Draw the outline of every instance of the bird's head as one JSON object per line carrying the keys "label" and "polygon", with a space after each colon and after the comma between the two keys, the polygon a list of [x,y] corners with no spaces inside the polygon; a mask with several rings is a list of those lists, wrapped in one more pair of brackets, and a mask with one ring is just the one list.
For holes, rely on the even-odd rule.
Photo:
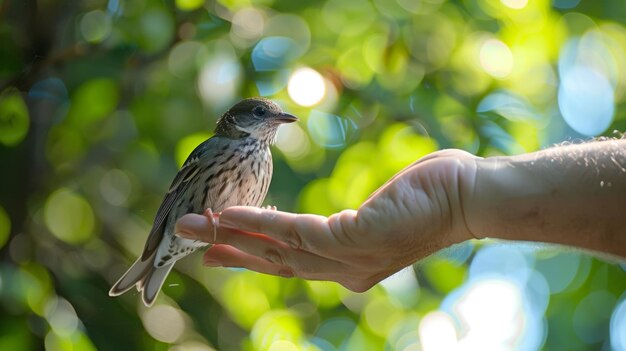
{"label": "bird's head", "polygon": [[284,123],[291,123],[297,121],[297,117],[285,112],[275,103],[268,99],[255,97],[246,99],[239,102],[232,107],[218,120],[215,135],[236,139],[250,137],[272,143],[275,137],[276,132],[279,126]]}

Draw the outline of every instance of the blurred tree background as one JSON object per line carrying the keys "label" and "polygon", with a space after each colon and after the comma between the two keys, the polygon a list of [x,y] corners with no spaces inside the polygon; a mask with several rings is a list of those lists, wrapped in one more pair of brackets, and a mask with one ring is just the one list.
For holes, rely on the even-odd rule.
{"label": "blurred tree background", "polygon": [[360,295],[332,283],[277,278],[241,270],[203,268],[198,254],[177,263],[154,307],[147,310],[133,292],[115,299],[107,296],[109,287],[139,254],[165,190],[187,154],[211,133],[218,116],[241,97],[265,95],[300,117],[302,122],[282,127],[274,147],[275,173],[267,202],[288,211],[330,214],[345,208],[355,208],[377,187],[410,162],[437,149],[455,147],[483,156],[530,152],[553,144],[626,131],[626,3],[622,0],[335,0],[321,1],[257,0],[0,0],[0,346],[0,350],[443,350],[626,350],[626,265],[603,261],[578,251],[532,244],[467,242],[410,267]]}

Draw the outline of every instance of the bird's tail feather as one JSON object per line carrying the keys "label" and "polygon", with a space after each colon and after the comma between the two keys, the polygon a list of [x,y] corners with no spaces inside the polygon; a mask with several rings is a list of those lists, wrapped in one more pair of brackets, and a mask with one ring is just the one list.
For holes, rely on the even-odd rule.
{"label": "bird's tail feather", "polygon": [[142,299],[144,303],[148,307],[152,305],[162,286],[165,280],[172,268],[174,264],[174,262],[168,264],[158,268],[154,267],[149,271],[143,280],[138,287],[138,290],[142,292]]}
{"label": "bird's tail feather", "polygon": [[173,262],[162,267],[156,268],[153,263],[155,253],[146,260],[141,260],[141,256],[135,262],[113,286],[109,292],[109,296],[118,296],[128,291],[135,285],[137,290],[142,293],[142,300],[146,306],[151,306],[156,298],[168,274],[173,266]]}
{"label": "bird's tail feather", "polygon": [[151,257],[146,260],[142,261],[140,256],[135,262],[122,276],[113,286],[110,290],[109,293],[110,296],[118,296],[124,293],[142,281],[149,274],[153,267],[153,257]]}

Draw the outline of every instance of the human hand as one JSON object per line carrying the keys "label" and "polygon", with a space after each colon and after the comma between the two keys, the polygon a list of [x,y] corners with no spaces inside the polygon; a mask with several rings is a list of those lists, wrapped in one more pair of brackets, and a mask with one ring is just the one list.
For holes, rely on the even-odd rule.
{"label": "human hand", "polygon": [[466,225],[462,207],[462,199],[471,197],[476,169],[474,156],[461,150],[444,150],[424,157],[400,172],[370,196],[358,210],[345,210],[329,217],[307,214],[297,214],[251,207],[231,207],[221,212],[216,235],[210,218],[204,215],[188,214],[178,221],[176,231],[180,236],[213,244],[204,254],[204,263],[208,266],[242,267],[259,272],[287,277],[296,276],[307,279],[336,281],[352,291],[365,291],[383,279],[418,260],[448,246],[473,238]]}

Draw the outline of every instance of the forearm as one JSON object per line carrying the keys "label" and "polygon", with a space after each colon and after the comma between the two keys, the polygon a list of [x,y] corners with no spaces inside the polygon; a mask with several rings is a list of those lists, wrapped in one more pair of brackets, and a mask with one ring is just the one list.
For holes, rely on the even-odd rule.
{"label": "forearm", "polygon": [[464,207],[468,227],[475,236],[517,240],[548,242],[574,246],[626,257],[626,140],[614,140],[558,147],[530,154],[508,157],[496,157],[477,160],[477,173],[473,192]]}

